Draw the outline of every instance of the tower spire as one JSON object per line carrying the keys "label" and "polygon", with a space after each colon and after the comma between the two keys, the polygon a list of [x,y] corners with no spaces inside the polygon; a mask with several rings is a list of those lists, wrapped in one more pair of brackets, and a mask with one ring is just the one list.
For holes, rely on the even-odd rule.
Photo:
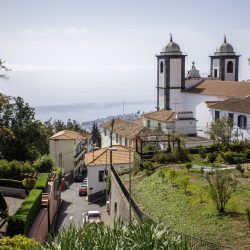
{"label": "tower spire", "polygon": [[224,43],[227,43],[226,39],[226,35],[224,33]]}
{"label": "tower spire", "polygon": [[170,35],[170,42],[173,42],[172,35],[171,31],[169,35]]}

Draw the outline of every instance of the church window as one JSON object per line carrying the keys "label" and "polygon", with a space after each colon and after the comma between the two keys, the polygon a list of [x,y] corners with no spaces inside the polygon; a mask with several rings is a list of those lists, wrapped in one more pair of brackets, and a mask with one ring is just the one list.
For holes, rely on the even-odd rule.
{"label": "church window", "polygon": [[160,62],[160,73],[163,73],[163,62]]}
{"label": "church window", "polygon": [[220,111],[215,111],[215,120],[220,119]]}
{"label": "church window", "polygon": [[243,115],[239,115],[238,118],[238,127],[244,129],[246,129],[247,125],[247,117]]}
{"label": "church window", "polygon": [[230,60],[227,64],[227,73],[233,73],[233,62],[231,61]]}

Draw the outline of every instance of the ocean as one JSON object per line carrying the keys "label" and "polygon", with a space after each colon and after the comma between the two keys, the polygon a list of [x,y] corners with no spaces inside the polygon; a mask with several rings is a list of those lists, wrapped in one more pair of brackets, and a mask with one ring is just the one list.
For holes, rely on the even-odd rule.
{"label": "ocean", "polygon": [[81,123],[111,116],[115,116],[125,114],[130,114],[139,112],[141,113],[146,112],[155,111],[155,103],[148,101],[143,102],[127,102],[123,104],[123,102],[118,102],[96,103],[84,103],[64,105],[57,105],[41,106],[35,107],[36,119],[43,121],[50,119],[55,120],[60,119],[58,120],[66,121],[69,119],[76,120]]}

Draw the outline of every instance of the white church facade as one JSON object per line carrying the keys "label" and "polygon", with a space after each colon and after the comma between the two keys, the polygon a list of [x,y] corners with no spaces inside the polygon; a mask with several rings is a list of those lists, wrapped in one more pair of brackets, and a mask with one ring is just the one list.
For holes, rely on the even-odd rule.
{"label": "white church facade", "polygon": [[[224,101],[230,98],[242,98],[250,96],[250,82],[238,82],[239,62],[240,55],[235,53],[233,47],[227,42],[225,36],[223,42],[211,56],[210,71],[210,76],[207,78],[201,78],[199,72],[193,63],[192,69],[185,75],[185,59],[186,55],[182,54],[179,45],[173,41],[172,36],[170,36],[170,41],[157,56],[157,110],[171,110],[175,112],[193,112],[194,117],[197,121],[197,134],[201,136],[207,136],[207,131],[214,118],[213,111],[211,105]],[[241,139],[250,139],[249,133],[243,133],[245,136]],[[245,129],[249,129],[247,125]]]}

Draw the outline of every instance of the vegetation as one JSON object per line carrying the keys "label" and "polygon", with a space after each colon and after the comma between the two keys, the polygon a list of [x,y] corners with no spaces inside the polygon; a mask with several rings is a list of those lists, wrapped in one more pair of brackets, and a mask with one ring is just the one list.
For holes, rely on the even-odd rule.
{"label": "vegetation", "polygon": [[8,78],[6,74],[3,72],[10,71],[10,69],[5,66],[5,60],[4,62],[1,58],[0,60],[0,79],[4,79],[7,80]]}
{"label": "vegetation", "polygon": [[115,249],[124,250],[126,249],[143,250],[176,249],[185,249],[185,244],[179,238],[175,237],[161,224],[157,224],[147,221],[142,223],[132,222],[127,225],[120,221],[117,221],[112,228],[109,227],[102,224],[92,224],[78,229],[71,224],[70,227],[60,231],[56,238],[48,241],[46,249],[61,250],[66,250],[70,249],[72,250],[87,249],[106,250]]}
{"label": "vegetation", "polygon": [[92,132],[91,130],[93,144],[96,144],[97,147],[101,147],[101,134],[99,128],[98,128],[96,123],[94,122],[93,126],[92,127]]}
{"label": "vegetation", "polygon": [[157,145],[155,144],[149,144],[144,147],[143,148],[143,153],[154,152],[158,151],[157,150]]}
{"label": "vegetation", "polygon": [[50,173],[52,170],[54,164],[52,159],[50,155],[44,155],[42,156],[36,160],[33,164],[34,169],[37,169],[35,170],[41,173]]}
{"label": "vegetation", "polygon": [[34,178],[25,178],[22,182],[22,186],[24,187],[27,192],[27,193],[32,189],[33,189],[34,186],[36,182],[36,179]]}
{"label": "vegetation", "polygon": [[1,239],[0,240],[0,248],[3,250],[36,250],[41,249],[41,247],[40,243],[37,242],[32,239],[26,237],[22,235],[16,235],[13,237],[5,237]]}
{"label": "vegetation", "polygon": [[5,217],[8,213],[8,207],[4,197],[1,191],[0,192],[0,217]]}
{"label": "vegetation", "polygon": [[31,173],[35,172],[34,168],[32,168],[31,164],[28,162],[9,161],[5,160],[0,160],[0,178],[5,179],[9,179],[22,180],[23,178],[22,174],[25,173]]}
{"label": "vegetation", "polygon": [[206,175],[206,178],[209,184],[208,192],[216,208],[220,213],[224,213],[226,205],[231,197],[232,193],[236,191],[236,188],[237,182],[228,172],[224,171],[216,171]]}
{"label": "vegetation", "polygon": [[41,174],[40,174],[36,182],[34,188],[36,189],[40,189],[44,191],[42,192],[47,192],[48,180],[48,173],[43,173]]}
{"label": "vegetation", "polygon": [[[250,233],[249,228],[246,222],[246,213],[245,208],[249,207],[250,199],[250,178],[246,178],[250,173],[250,166],[245,166],[245,176],[243,179],[237,170],[231,170],[230,173],[236,177],[238,183],[235,192],[233,192],[226,206],[226,210],[223,214],[218,213],[210,196],[208,190],[209,186],[205,176],[201,175],[200,170],[192,168],[189,172],[185,169],[185,164],[172,164],[156,169],[150,176],[146,175],[142,172],[138,172],[132,179],[132,191],[134,199],[144,212],[154,219],[160,221],[166,225],[183,233],[200,237],[216,242],[234,247],[242,248],[250,246]],[[168,178],[173,169],[176,173],[177,177],[175,178],[174,185],[169,181],[162,181]],[[186,196],[181,183],[183,177],[189,177]],[[129,184],[128,175],[123,175],[122,177],[126,186]],[[176,184],[180,187],[179,189]]]}
{"label": "vegetation", "polygon": [[246,211],[246,215],[249,227],[250,227],[250,207],[247,207],[245,211]]}
{"label": "vegetation", "polygon": [[245,153],[239,153],[230,151],[226,151],[228,152],[222,153],[222,156],[225,162],[231,164],[240,164],[246,162],[246,160],[247,158]]}
{"label": "vegetation", "polygon": [[8,221],[8,225],[7,232],[8,230],[8,235],[12,236],[18,234],[22,234],[27,235],[35,219],[41,208],[41,202],[42,190],[34,189],[33,189],[23,202],[21,206],[13,216],[9,217]]}

